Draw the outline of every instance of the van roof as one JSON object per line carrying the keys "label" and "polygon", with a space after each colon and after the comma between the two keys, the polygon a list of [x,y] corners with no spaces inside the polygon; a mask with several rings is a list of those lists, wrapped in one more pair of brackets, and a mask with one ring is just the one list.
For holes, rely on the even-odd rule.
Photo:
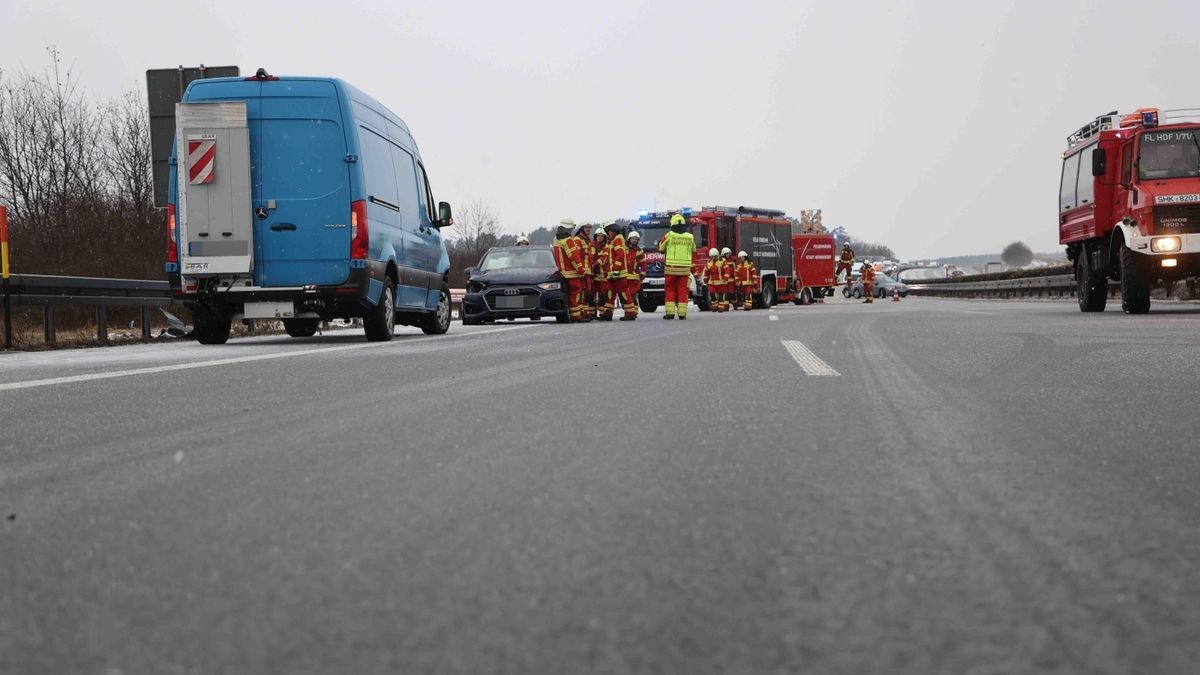
{"label": "van roof", "polygon": [[[339,78],[315,76],[280,76],[268,82],[311,81],[327,82],[334,85],[339,91],[344,92],[347,100],[355,102],[374,111],[402,129],[412,140],[411,132],[404,121],[376,99],[353,85]],[[254,81],[254,78],[236,77],[224,77],[222,78],[208,78],[194,81],[188,85],[184,95],[184,101],[189,100],[189,95],[194,89],[215,86]]]}

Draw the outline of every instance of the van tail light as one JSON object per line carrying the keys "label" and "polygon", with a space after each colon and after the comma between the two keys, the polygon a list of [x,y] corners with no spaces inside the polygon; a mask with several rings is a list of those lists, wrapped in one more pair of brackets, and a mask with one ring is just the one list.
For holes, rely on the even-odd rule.
{"label": "van tail light", "polygon": [[174,263],[179,263],[176,229],[176,212],[174,204],[168,204],[167,209],[167,242],[168,246],[167,255],[167,262]]}
{"label": "van tail light", "polygon": [[368,223],[366,213],[366,200],[358,200],[351,203],[351,259],[364,259],[368,257],[369,240]]}

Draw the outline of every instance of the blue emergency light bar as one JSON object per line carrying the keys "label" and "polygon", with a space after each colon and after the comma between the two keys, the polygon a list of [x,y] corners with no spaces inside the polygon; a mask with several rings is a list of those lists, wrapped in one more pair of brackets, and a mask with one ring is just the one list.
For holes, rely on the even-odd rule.
{"label": "blue emergency light bar", "polygon": [[1156,111],[1147,111],[1142,113],[1142,126],[1146,128],[1158,127],[1158,112]]}

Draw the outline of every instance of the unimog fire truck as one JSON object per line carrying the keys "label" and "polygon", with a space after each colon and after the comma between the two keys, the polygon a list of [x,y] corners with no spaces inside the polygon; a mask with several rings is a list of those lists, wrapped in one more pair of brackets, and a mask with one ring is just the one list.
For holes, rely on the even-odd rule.
{"label": "unimog fire truck", "polygon": [[1145,107],[1130,114],[1109,113],[1098,117],[1069,136],[1063,158],[1059,203],[1059,238],[1073,264],[1080,310],[1093,313],[1105,310],[1109,279],[1120,283],[1122,309],[1128,314],[1144,314],[1150,309],[1150,290],[1155,284],[1200,275],[1200,109],[1161,110]]}
{"label": "unimog fire truck", "polygon": [[[640,214],[637,222],[631,225],[639,230],[642,245],[646,250],[646,276],[638,302],[645,311],[652,311],[662,304],[664,295],[662,256],[657,251],[657,243],[668,230],[671,216],[678,212],[686,217],[696,242],[692,271],[699,278],[707,262],[709,248],[730,248],[734,254],[744,250],[759,271],[761,291],[754,296],[755,307],[769,307],[781,301],[792,301],[796,296],[791,224],[783,211],[742,206],[736,207],[710,206],[697,211],[687,208],[678,210]],[[708,310],[707,290],[702,284],[691,290],[693,302],[703,310]]]}

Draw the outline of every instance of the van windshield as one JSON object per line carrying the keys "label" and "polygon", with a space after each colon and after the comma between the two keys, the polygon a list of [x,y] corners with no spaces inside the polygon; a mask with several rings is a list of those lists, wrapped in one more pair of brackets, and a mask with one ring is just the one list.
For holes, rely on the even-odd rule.
{"label": "van windshield", "polygon": [[1197,136],[1198,129],[1177,131],[1146,131],[1142,136],[1138,160],[1139,178],[1144,179],[1158,179],[1200,176],[1200,140]]}

